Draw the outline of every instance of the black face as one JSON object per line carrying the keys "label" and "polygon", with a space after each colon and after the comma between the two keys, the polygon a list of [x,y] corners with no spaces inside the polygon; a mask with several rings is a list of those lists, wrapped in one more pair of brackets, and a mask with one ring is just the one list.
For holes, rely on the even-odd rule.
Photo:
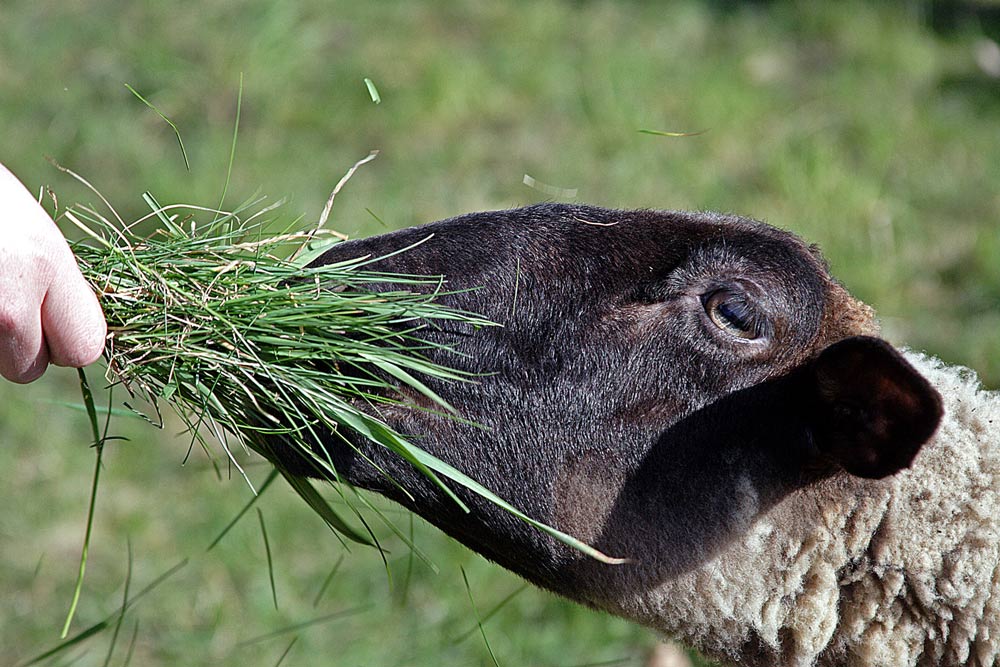
{"label": "black face", "polygon": [[[820,258],[796,237],[752,221],[718,215],[608,210],[581,206],[542,205],[516,210],[475,214],[337,246],[318,261],[325,263],[366,255],[381,256],[422,241],[414,248],[373,265],[385,271],[447,277],[445,303],[483,315],[503,326],[427,333],[429,337],[450,344],[458,354],[439,353],[435,361],[482,375],[477,384],[435,384],[433,388],[475,426],[435,416],[420,409],[395,408],[384,415],[393,426],[529,514],[633,563],[621,566],[600,566],[477,497],[459,492],[474,511],[466,515],[410,467],[387,452],[359,442],[365,453],[413,495],[408,500],[371,465],[344,446],[335,453],[335,465],[351,481],[399,500],[474,549],[543,586],[597,605],[629,588],[650,586],[702,562],[747,526],[738,487],[750,484],[762,513],[793,490],[860,459],[856,473],[879,477],[907,464],[936,425],[937,417],[911,429],[914,412],[934,412],[934,392],[884,343],[862,343],[857,373],[833,373],[847,352],[832,351],[819,366],[816,356],[833,342],[873,330],[868,312],[830,279]],[[873,425],[868,392],[855,386],[870,368],[883,367],[900,395],[921,394],[914,406],[868,440],[854,436]],[[896,424],[904,421],[912,431],[901,445]],[[894,456],[881,453],[888,436]]]}

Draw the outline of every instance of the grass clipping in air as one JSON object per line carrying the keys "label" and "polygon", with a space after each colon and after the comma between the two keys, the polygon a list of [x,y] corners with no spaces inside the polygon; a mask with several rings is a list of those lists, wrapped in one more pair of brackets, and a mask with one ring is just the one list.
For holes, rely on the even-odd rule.
{"label": "grass clipping in air", "polygon": [[[149,194],[143,196],[152,213],[132,223],[109,219],[92,208],[75,206],[62,214],[88,234],[73,246],[80,268],[99,295],[110,329],[105,352],[110,380],[155,406],[166,402],[181,416],[194,440],[210,454],[217,441],[231,464],[242,473],[236,448],[249,447],[269,459],[300,496],[337,532],[357,542],[372,543],[372,536],[356,529],[330,506],[311,481],[283,469],[272,448],[289,446],[308,461],[319,477],[337,481],[339,475],[319,444],[342,440],[337,446],[351,446],[351,438],[366,438],[404,458],[465,509],[452,487],[462,485],[565,543],[605,562],[620,562],[569,536],[530,518],[458,470],[420,449],[377,417],[377,405],[396,401],[400,384],[422,393],[449,412],[450,408],[420,380],[431,377],[453,382],[477,381],[426,360],[429,344],[419,333],[425,328],[456,321],[477,327],[493,325],[476,314],[452,310],[434,301],[442,286],[441,278],[385,274],[367,268],[378,258],[360,258],[318,267],[309,263],[338,238],[325,230],[288,229],[275,233],[260,199],[229,213],[182,205],[161,207]],[[148,232],[149,222],[158,222],[156,231]]]}

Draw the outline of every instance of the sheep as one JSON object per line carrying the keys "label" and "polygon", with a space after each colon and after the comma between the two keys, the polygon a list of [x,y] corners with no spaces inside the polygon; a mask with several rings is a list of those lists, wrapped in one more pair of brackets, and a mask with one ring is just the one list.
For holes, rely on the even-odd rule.
{"label": "sheep", "polygon": [[[901,352],[879,338],[874,313],[832,278],[818,251],[791,234],[745,218],[715,214],[614,210],[547,203],[521,209],[469,215],[338,245],[317,260],[320,264],[359,256],[386,257],[373,265],[386,271],[446,276],[442,303],[486,315],[501,327],[426,330],[432,359],[479,375],[476,383],[434,383],[432,387],[466,419],[443,417],[422,394],[403,392],[404,403],[382,409],[388,423],[528,514],[626,561],[607,565],[571,549],[468,491],[455,489],[470,509],[467,514],[404,461],[365,441],[316,443],[348,482],[397,500],[471,548],[543,588],[679,638],[718,660],[744,665],[988,665],[1000,654],[1000,600],[991,595],[998,586],[1000,458],[994,444],[1000,397],[979,389],[974,376],[913,352]],[[311,475],[307,464],[277,450],[285,465]]]}
{"label": "sheep", "polygon": [[786,498],[782,505],[758,517],[739,539],[707,563],[655,588],[620,599],[611,611],[690,642],[718,660],[743,665],[994,665],[1000,653],[1000,460],[996,425],[1000,423],[1000,393],[982,391],[973,373],[908,350],[904,357],[939,391],[944,400],[944,418],[935,436],[924,446],[911,467],[881,481],[836,474]]}

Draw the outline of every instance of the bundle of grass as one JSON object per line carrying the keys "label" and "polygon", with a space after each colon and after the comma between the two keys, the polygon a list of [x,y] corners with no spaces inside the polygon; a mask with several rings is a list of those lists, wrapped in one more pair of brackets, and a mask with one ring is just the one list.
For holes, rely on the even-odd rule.
{"label": "bundle of grass", "polygon": [[[446,308],[434,300],[444,286],[441,277],[392,275],[367,269],[377,258],[361,258],[321,267],[309,263],[339,237],[331,232],[294,225],[277,231],[267,215],[275,208],[258,199],[227,213],[186,205],[162,206],[146,193],[150,214],[131,223],[106,217],[91,207],[75,206],[62,214],[87,233],[73,248],[83,272],[100,296],[110,329],[106,350],[109,380],[154,406],[153,421],[158,421],[160,402],[172,406],[187,426],[193,440],[209,453],[217,442],[231,466],[243,473],[234,446],[251,448],[273,462],[272,447],[293,447],[316,477],[338,481],[338,474],[321,443],[332,435],[351,445],[351,434],[369,439],[400,455],[463,507],[448,484],[461,484],[558,539],[604,560],[602,553],[527,516],[461,472],[421,450],[378,418],[379,406],[400,401],[400,387],[426,395],[440,410],[461,418],[421,380],[430,377],[456,382],[473,382],[477,379],[428,362],[423,353],[430,348],[420,331],[449,322],[481,327],[493,325],[478,315]],[[372,531],[360,531],[335,512],[309,480],[277,464],[266,485],[280,474],[335,532],[357,542],[373,544]],[[393,288],[375,293],[364,285],[391,283]],[[334,485],[355,509],[341,484]]]}
{"label": "bundle of grass", "polygon": [[[156,406],[164,400],[174,407],[195,440],[212,457],[205,435],[213,433],[230,464],[243,473],[231,443],[246,445],[267,457],[274,441],[298,447],[319,473],[336,479],[336,470],[310,445],[328,434],[350,429],[375,439],[436,478],[408,442],[358,406],[393,401],[396,393],[389,377],[418,390],[427,391],[417,374],[467,381],[445,368],[426,363],[419,355],[423,343],[415,333],[422,327],[453,318],[486,326],[474,315],[449,311],[433,304],[436,279],[386,275],[365,271],[366,260],[310,269],[307,245],[335,241],[329,233],[285,229],[270,233],[258,201],[226,214],[181,206],[160,207],[148,193],[145,197],[161,226],[149,235],[135,233],[146,219],[118,226],[91,209],[74,208],[64,214],[88,232],[89,241],[73,245],[82,271],[100,294],[110,330],[106,351],[109,379]],[[369,541],[342,521],[302,478],[286,475],[299,493],[338,531],[356,541]],[[363,283],[392,281],[399,289],[376,296],[359,287]],[[420,293],[407,287],[430,284],[431,289]]]}

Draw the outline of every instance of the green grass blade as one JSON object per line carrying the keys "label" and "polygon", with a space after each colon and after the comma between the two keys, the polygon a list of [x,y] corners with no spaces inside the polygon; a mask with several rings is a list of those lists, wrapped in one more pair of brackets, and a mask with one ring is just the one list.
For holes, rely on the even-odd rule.
{"label": "green grass blade", "polygon": [[139,624],[137,620],[133,626],[133,630],[125,660],[122,664],[122,667],[129,667],[133,657],[138,636]]}
{"label": "green grass blade", "polygon": [[[358,499],[371,511],[376,514],[395,536],[402,541],[407,548],[410,557],[416,556],[430,569],[437,574],[440,571],[427,554],[426,554],[413,543],[412,536],[408,536],[404,533],[387,517],[383,511],[376,506],[361,493],[356,493]],[[412,514],[410,514],[411,522],[411,534],[412,532]]]}
{"label": "green grass blade", "polygon": [[257,507],[257,514],[265,548],[268,568],[269,578],[273,602],[275,610],[278,610],[278,604],[274,573],[272,553],[264,519],[262,511]]}
{"label": "green grass blade", "polygon": [[125,83],[125,87],[137,98],[161,117],[171,128],[176,136],[184,162],[186,170],[191,171],[190,162],[179,130],[175,124],[162,112],[154,105],[139,93],[129,84]]}
{"label": "green grass blade", "polygon": [[285,649],[279,658],[274,667],[279,667],[283,662],[299,639],[298,637],[294,637]]}
{"label": "green grass blade", "polygon": [[352,616],[357,615],[371,609],[372,605],[368,604],[332,613],[285,627],[257,637],[240,642],[237,646],[244,647],[267,641],[284,635],[335,620]]}
{"label": "green grass blade", "polygon": [[71,603],[60,637],[64,639],[69,635],[69,630],[79,602],[85,574],[94,520],[94,515],[101,468],[103,449],[103,442],[99,428],[95,401],[85,372],[81,367],[78,372],[82,397],[86,406],[94,440],[94,446],[96,450],[94,470],[84,538],[77,578]]}
{"label": "green grass blade", "polygon": [[371,79],[366,77],[364,80],[369,93],[372,100],[375,104],[380,104],[381,100],[380,95],[375,85]]}
{"label": "green grass blade", "polygon": [[443,407],[451,413],[457,414],[457,410],[436,393],[415,377],[397,365],[377,358],[372,355],[362,353],[360,356],[364,359],[368,361],[373,365],[418,391],[425,396]]}
{"label": "green grass blade", "polygon": [[478,623],[454,639],[452,644],[458,644],[464,641],[473,635],[477,629],[481,629],[490,619],[498,613],[509,603],[529,587],[529,583],[525,582],[504,598],[498,603],[488,612],[478,619]]}
{"label": "green grass blade", "polygon": [[[406,565],[402,585],[400,586],[399,605],[404,608],[408,603],[415,561],[415,549],[410,548],[407,554]],[[409,515],[408,537],[407,542],[412,545],[414,544],[415,531],[414,528],[414,516],[412,512]],[[433,570],[438,573],[437,567],[431,564]]]}
{"label": "green grass blade", "polygon": [[415,448],[410,452],[416,459],[420,460],[423,465],[441,475],[462,485],[510,513],[516,517],[545,532],[554,538],[602,562],[615,565],[630,562],[629,559],[609,556],[577,539],[528,516],[465,474],[446,463],[421,450]]}
{"label": "green grass blade", "polygon": [[343,518],[339,516],[327,502],[305,478],[297,477],[286,472],[282,471],[284,477],[296,492],[327,524],[330,528],[354,542],[367,546],[375,546],[374,542],[367,536],[360,533],[349,525]]}
{"label": "green grass blade", "polygon": [[698,136],[704,134],[708,130],[703,130],[692,132],[676,132],[647,129],[639,129],[638,132],[644,134],[665,137],[677,138]]}
{"label": "green grass blade", "polygon": [[128,561],[126,577],[124,586],[123,599],[120,613],[115,624],[114,628],[103,667],[109,667],[125,615],[128,608],[130,587],[132,578],[133,560],[132,546],[131,541],[127,542]]}
{"label": "green grass blade", "polygon": [[21,667],[28,667],[42,662],[63,652],[101,632],[111,625],[109,620],[105,620],[95,624],[28,661],[22,664]]}
{"label": "green grass blade", "polygon": [[211,551],[252,507],[271,484],[278,476],[280,472],[275,468],[273,468],[259,489],[236,515],[213,540],[206,549],[206,552]]}
{"label": "green grass blade", "polygon": [[138,601],[186,566],[189,559],[183,559],[155,579],[144,588],[127,603],[106,618],[22,664],[19,667],[29,667],[44,661],[100,633],[109,627],[113,619],[136,605]]}
{"label": "green grass blade", "polygon": [[313,608],[316,608],[335,576],[344,561],[345,556],[341,554],[321,586],[314,599],[312,604]]}
{"label": "green grass blade", "polygon": [[[234,126],[227,169],[225,182],[219,204],[217,208],[222,211],[231,181],[236,149],[241,116],[243,92],[243,74],[241,71],[240,75]],[[220,213],[216,213],[212,223],[213,225],[218,222]]]}
{"label": "green grass blade", "polygon": [[149,191],[145,193],[141,196],[153,213],[172,234],[183,236],[185,232],[173,222]]}
{"label": "green grass blade", "polygon": [[486,647],[495,667],[500,667],[499,663],[487,637],[479,611],[474,599],[465,569],[462,566],[460,569],[469,599],[472,606],[479,630]]}

